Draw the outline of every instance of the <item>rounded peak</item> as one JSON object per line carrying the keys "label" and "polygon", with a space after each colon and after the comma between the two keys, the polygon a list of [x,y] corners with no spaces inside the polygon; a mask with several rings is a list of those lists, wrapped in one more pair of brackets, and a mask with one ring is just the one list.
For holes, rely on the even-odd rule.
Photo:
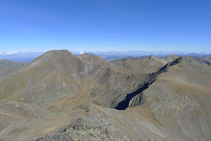
{"label": "rounded peak", "polygon": [[174,54],[170,55],[169,55],[165,58],[169,58],[176,59],[180,57],[181,56]]}
{"label": "rounded peak", "polygon": [[84,59],[88,58],[86,59],[90,58],[94,58],[98,59],[103,60],[102,57],[96,55],[88,54],[90,53],[85,53],[83,54],[78,56],[78,58],[83,59]]}
{"label": "rounded peak", "polygon": [[87,53],[85,53],[80,55],[79,54],[78,58],[82,58],[93,57],[97,57],[102,58],[100,57],[99,56]]}
{"label": "rounded peak", "polygon": [[181,56],[179,56],[174,54],[172,55],[168,55],[168,56],[164,58],[167,62],[171,62],[175,60]]}
{"label": "rounded peak", "polygon": [[151,59],[155,59],[158,58],[154,55],[152,55],[148,58]]}
{"label": "rounded peak", "polygon": [[179,57],[181,56],[174,54],[170,54],[172,55],[168,55],[167,57]]}
{"label": "rounded peak", "polygon": [[63,57],[68,56],[74,56],[75,57],[70,51],[66,50],[52,50],[48,51],[36,59],[43,59],[41,60],[45,59],[44,60],[50,59],[54,59]]}
{"label": "rounded peak", "polygon": [[92,56],[96,56],[88,53],[83,53],[85,54],[81,54],[77,57],[85,57]]}
{"label": "rounded peak", "polygon": [[83,53],[85,54],[80,54],[83,55],[92,55],[88,53]]}
{"label": "rounded peak", "polygon": [[92,63],[101,64],[105,64],[105,62],[103,58],[99,56],[90,54],[89,53],[85,53],[83,54],[78,56],[78,58],[82,60],[83,61]]}
{"label": "rounded peak", "polygon": [[74,55],[68,50],[52,50],[48,51],[42,55],[49,54],[55,54],[56,55],[65,54]]}
{"label": "rounded peak", "polygon": [[26,68],[28,66],[36,66],[41,64],[45,62],[50,62],[48,63],[57,62],[59,60],[60,60],[64,59],[62,60],[70,59],[70,58],[74,59],[76,58],[70,51],[66,50],[53,50],[49,51],[40,56],[32,61],[28,64],[27,64]]}

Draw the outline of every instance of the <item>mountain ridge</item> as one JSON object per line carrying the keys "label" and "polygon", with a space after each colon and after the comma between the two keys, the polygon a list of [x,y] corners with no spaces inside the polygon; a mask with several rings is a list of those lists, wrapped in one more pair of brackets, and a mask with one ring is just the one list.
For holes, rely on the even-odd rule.
{"label": "mountain ridge", "polygon": [[128,58],[109,61],[105,61],[101,58],[93,55],[88,54],[77,56],[66,50],[60,50],[58,51],[50,51],[42,55],[24,66],[18,67],[10,70],[7,75],[0,82],[0,123],[0,138],[4,140],[37,140],[41,141],[56,140],[122,140],[127,141],[132,140],[136,141],[143,140],[173,141],[184,140],[200,140],[205,141],[210,139],[211,123],[209,119],[211,118],[211,107],[210,103],[211,95],[211,68],[210,61],[201,58],[185,57],[180,57],[176,55],[167,56],[166,58],[161,58],[154,56],[139,58]]}

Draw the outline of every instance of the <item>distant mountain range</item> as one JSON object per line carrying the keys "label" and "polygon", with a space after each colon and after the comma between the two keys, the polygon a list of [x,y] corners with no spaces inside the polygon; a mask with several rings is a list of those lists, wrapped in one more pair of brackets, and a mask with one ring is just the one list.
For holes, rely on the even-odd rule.
{"label": "distant mountain range", "polygon": [[9,60],[19,62],[23,62],[27,63],[33,60],[44,53],[45,52],[3,52],[1,53],[0,54],[0,60],[8,59]]}
{"label": "distant mountain range", "polygon": [[[90,52],[92,51],[73,51],[72,53],[76,56],[86,53],[92,54],[93,55],[97,55],[101,57],[105,60],[117,59],[129,57],[134,57],[147,56],[154,55],[158,57],[165,57],[168,55],[175,54],[181,56],[187,56],[200,57],[204,58],[207,57],[211,57],[211,53],[205,52],[195,52],[191,53],[173,52],[156,52],[136,51],[118,52],[119,51],[102,52],[96,51]],[[43,52],[1,52],[0,55],[0,60],[7,59],[13,61],[19,62],[23,62],[27,63],[31,61],[41,55],[45,53]]]}

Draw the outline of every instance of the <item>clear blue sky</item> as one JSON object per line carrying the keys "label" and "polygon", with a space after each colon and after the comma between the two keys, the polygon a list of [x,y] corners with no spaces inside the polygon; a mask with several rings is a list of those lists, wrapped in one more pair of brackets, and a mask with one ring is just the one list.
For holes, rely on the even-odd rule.
{"label": "clear blue sky", "polygon": [[0,52],[15,51],[44,51],[56,49],[67,49],[71,51],[94,51],[98,50],[103,51],[162,51],[171,52],[176,51],[187,52],[204,51],[211,52],[211,0],[126,0],[0,0]]}

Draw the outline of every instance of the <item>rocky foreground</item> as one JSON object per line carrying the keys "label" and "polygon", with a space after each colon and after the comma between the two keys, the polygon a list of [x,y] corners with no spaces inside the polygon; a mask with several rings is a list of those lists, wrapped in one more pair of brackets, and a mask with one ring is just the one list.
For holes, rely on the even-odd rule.
{"label": "rocky foreground", "polygon": [[0,64],[0,140],[5,141],[17,140],[34,141],[80,141],[88,140],[93,141],[103,140],[108,141],[112,140],[117,141],[153,141],[211,141],[211,61],[200,58],[186,57],[182,57],[175,55],[171,55],[164,58],[159,58],[155,56],[134,58],[129,58],[105,61],[100,57],[87,54],[81,55],[77,57],[65,49],[58,51],[50,51],[27,64],[19,64],[13,67]]}

